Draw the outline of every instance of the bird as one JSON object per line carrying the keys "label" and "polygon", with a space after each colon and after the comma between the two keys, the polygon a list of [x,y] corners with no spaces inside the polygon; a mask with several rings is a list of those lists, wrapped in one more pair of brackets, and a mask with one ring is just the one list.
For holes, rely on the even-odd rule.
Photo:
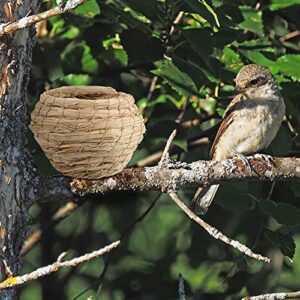
{"label": "bird", "polygon": [[[267,68],[256,64],[249,64],[241,68],[235,79],[235,96],[226,109],[210,151],[210,155],[211,159],[216,161],[239,157],[250,167],[245,155],[254,154],[269,146],[269,145],[276,135],[280,127],[285,114],[285,104],[278,85],[275,78]],[[191,207],[196,214],[205,214],[207,211],[219,187],[219,184],[214,184],[209,186],[198,189],[191,203]],[[269,156],[260,154],[256,154],[261,158],[269,160]]]}

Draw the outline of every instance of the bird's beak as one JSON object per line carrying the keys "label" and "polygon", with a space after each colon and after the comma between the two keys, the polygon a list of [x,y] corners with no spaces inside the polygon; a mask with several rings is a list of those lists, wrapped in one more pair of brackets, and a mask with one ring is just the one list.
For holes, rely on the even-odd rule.
{"label": "bird's beak", "polygon": [[240,86],[235,86],[234,93],[233,92],[234,96],[235,96],[244,92],[245,90],[246,89]]}

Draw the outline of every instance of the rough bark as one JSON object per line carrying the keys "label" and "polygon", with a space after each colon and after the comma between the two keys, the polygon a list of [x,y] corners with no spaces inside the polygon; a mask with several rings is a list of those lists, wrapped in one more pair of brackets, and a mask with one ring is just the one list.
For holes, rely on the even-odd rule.
{"label": "rough bark", "polygon": [[[78,195],[82,196],[90,194],[102,194],[114,191],[141,191],[156,190],[164,192],[186,188],[201,186],[226,182],[249,181],[272,181],[277,180],[281,181],[292,180],[300,180],[300,159],[296,158],[274,158],[273,164],[259,158],[249,157],[250,169],[245,163],[239,159],[233,159],[221,161],[198,161],[191,163],[174,162],[170,161],[161,165],[150,167],[125,169],[114,176],[97,180],[73,179],[70,183],[73,192]],[[60,184],[60,190],[66,192],[70,189],[68,181],[60,182],[65,184],[65,188]],[[54,198],[53,194],[49,196],[50,200]]]}
{"label": "rough bark", "polygon": [[[28,221],[28,210],[34,197],[36,182],[33,169],[29,158],[24,150],[24,134],[26,130],[26,89],[28,81],[31,64],[32,50],[35,38],[35,32],[34,28],[26,28],[12,34],[0,38],[0,146],[0,254],[1,258],[0,265],[0,280],[2,281],[13,274],[17,274],[20,267],[19,253],[26,234],[26,228]],[[0,1],[0,23],[12,22],[25,16],[29,13],[36,13],[40,4],[40,0],[31,0],[21,1],[11,0],[11,1]],[[6,299],[12,299],[15,295],[15,291],[11,289],[5,291],[0,294],[1,298]]]}

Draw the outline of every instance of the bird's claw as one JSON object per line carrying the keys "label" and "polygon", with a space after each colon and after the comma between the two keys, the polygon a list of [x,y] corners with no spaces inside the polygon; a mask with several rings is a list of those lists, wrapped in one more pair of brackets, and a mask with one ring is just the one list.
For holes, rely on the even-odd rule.
{"label": "bird's claw", "polygon": [[255,154],[252,156],[256,159],[262,160],[267,162],[268,164],[273,165],[274,165],[275,161],[274,163],[274,158],[272,156],[264,154],[261,154],[257,153],[259,154]]}
{"label": "bird's claw", "polygon": [[246,167],[251,171],[252,171],[252,167],[247,157],[242,154],[238,153],[235,153],[234,157],[238,158],[239,159],[244,163],[245,167]]}

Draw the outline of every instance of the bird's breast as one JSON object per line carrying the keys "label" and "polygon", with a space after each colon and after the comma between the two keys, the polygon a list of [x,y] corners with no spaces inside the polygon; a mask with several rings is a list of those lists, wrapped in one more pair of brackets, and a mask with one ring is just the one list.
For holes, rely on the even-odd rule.
{"label": "bird's breast", "polygon": [[277,134],[285,112],[285,108],[283,100],[263,100],[261,99],[256,101],[254,100],[245,101],[243,106],[234,112],[232,120],[230,124],[220,138],[216,147],[216,156],[220,159],[228,158],[233,156],[237,153],[239,153],[247,155],[258,151],[267,147]]}

